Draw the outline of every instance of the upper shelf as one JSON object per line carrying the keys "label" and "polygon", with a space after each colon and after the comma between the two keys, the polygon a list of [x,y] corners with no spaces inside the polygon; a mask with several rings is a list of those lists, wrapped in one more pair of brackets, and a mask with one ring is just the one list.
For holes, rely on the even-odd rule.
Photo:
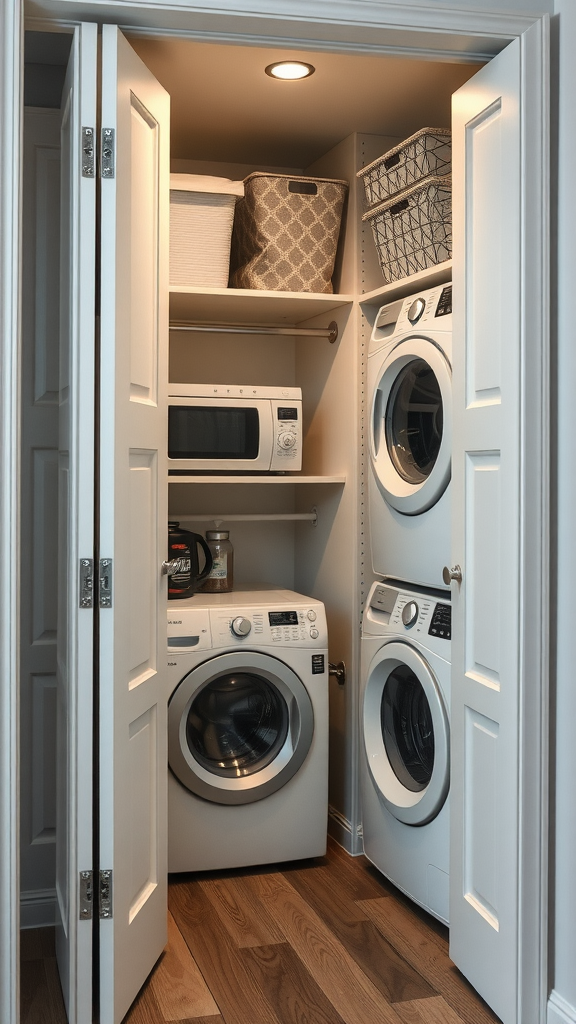
{"label": "upper shelf", "polygon": [[296,325],[318,315],[349,304],[354,300],[352,295],[280,292],[242,289],[200,288],[173,285],[170,289],[170,319],[176,321],[195,321],[208,322],[213,321],[243,324],[283,324]]}
{"label": "upper shelf", "polygon": [[452,275],[452,260],[446,261],[410,276],[388,284],[384,284],[378,288],[361,296],[360,301],[362,305],[377,306],[408,296],[421,289],[430,288],[449,282]]}

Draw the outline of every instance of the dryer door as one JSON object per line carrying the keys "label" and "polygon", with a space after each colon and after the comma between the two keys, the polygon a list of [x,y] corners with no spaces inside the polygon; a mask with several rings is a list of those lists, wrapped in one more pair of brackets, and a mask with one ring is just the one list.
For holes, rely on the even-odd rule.
{"label": "dryer door", "polygon": [[451,369],[446,357],[432,340],[421,337],[413,337],[400,342],[368,371],[372,380],[372,408],[370,445],[372,466],[378,484],[388,503],[405,515],[416,515],[425,511],[438,501],[449,482],[451,461]]}
{"label": "dryer door", "polygon": [[212,802],[224,804],[241,804],[257,801],[280,789],[298,770],[306,757],[312,741],[314,724],[312,704],[302,680],[286,665],[277,659],[258,652],[242,651],[219,655],[193,669],[181,682],[171,698],[168,711],[169,766],[181,783],[194,793]]}
{"label": "dryer door", "polygon": [[413,647],[401,642],[390,642],[380,650],[370,665],[363,702],[363,732],[366,756],[373,782],[384,804],[397,819],[409,825],[424,825],[438,815],[446,799],[449,787],[449,727],[446,709],[440,688],[429,664]]}

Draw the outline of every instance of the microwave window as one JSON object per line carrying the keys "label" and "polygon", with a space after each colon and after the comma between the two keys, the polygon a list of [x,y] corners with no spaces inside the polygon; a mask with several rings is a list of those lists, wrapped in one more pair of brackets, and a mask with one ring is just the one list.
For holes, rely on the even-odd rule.
{"label": "microwave window", "polygon": [[254,408],[233,407],[177,406],[171,405],[169,409],[169,459],[192,459],[199,460],[236,459],[253,460],[258,457],[259,447],[259,417],[258,410]]}

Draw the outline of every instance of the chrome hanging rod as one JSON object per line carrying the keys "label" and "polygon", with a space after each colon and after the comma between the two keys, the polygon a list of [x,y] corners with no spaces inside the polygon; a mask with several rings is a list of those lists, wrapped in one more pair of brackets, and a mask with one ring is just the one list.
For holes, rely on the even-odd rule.
{"label": "chrome hanging rod", "polygon": [[268,326],[262,325],[208,323],[181,321],[170,321],[169,326],[170,331],[179,331],[205,333],[217,333],[273,335],[297,337],[306,337],[327,338],[330,343],[334,344],[338,336],[338,324],[334,321],[330,322],[327,328],[311,328],[280,326],[272,325]]}

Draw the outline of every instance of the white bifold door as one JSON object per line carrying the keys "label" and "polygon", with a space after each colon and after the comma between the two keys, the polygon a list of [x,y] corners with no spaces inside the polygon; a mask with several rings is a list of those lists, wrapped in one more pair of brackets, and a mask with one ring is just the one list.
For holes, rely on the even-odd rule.
{"label": "white bifold door", "polygon": [[95,338],[96,181],[93,166],[97,87],[97,26],[81,24],[74,32],[61,107],[61,249],[58,489],[57,762],[56,865],[57,922],[56,948],[64,998],[70,1022],[91,1021],[92,1002],[93,728],[93,633],[94,484]]}
{"label": "white bifold door", "polygon": [[[169,135],[169,98],[115,27],[104,26],[101,38],[101,134],[95,146],[97,27],[83,25],[75,33],[64,104],[63,133],[65,237],[63,268],[65,341],[61,382],[61,501],[66,545],[62,546],[61,615],[67,624],[59,662],[62,734],[60,755],[62,808],[59,833],[59,963],[71,1024],[90,1024],[94,996],[101,1024],[119,1024],[166,943],[166,797],[167,775],[166,726],[167,700],[161,669],[165,656],[165,584],[160,571],[167,547],[167,404]],[[92,934],[99,946],[99,991],[92,993]],[[93,918],[82,870],[93,870]],[[84,561],[95,557],[93,584],[83,582]],[[97,237],[100,257],[98,297],[95,293]],[[98,225],[95,221],[96,182],[100,192]]]}
{"label": "white bifold door", "polygon": [[[166,693],[163,677],[166,594],[160,568],[167,549],[167,421],[169,98],[115,27],[104,26],[101,35],[101,131],[95,148],[97,32],[91,25],[76,28],[63,106],[63,343],[60,385],[61,424],[59,464],[62,527],[59,640],[60,780],[58,855],[58,956],[71,1024],[90,1024],[93,994],[102,1024],[119,1024],[161,952],[166,939]],[[528,595],[538,592],[544,549],[535,512],[544,478],[545,264],[545,114],[546,42],[540,22],[475,75],[454,99],[454,348],[453,557],[463,576],[453,587],[451,942],[452,958],[506,1024],[537,1024],[539,966],[537,892],[538,780],[530,766],[543,760],[531,740],[538,735],[539,665],[535,607]],[[91,993],[93,936],[98,945],[99,989]],[[82,877],[95,869],[93,919]],[[93,587],[85,582],[83,562],[95,558]],[[89,167],[97,147],[101,166]],[[525,893],[533,886],[533,907]]]}
{"label": "white bifold door", "polygon": [[548,285],[546,233],[548,193],[545,102],[548,65],[545,25],[537,24],[491,61],[453,97],[454,328],[453,359],[453,563],[463,578],[453,583],[451,740],[452,744],[450,900],[450,950],[452,958],[505,1024],[536,1024],[541,1012],[539,988],[545,927],[541,912],[543,826],[541,718],[545,705],[546,563],[546,301]]}
{"label": "white bifold door", "polygon": [[[169,151],[169,98],[114,26],[104,26],[102,40],[102,130],[101,229],[99,506],[101,577],[108,577],[109,591],[100,584],[99,764],[100,871],[113,870],[109,920],[100,920],[100,1011],[102,1024],[114,1024],[121,1020],[165,945],[167,922],[167,696],[162,671],[166,658],[166,582],[160,574],[167,547],[167,402]],[[113,142],[113,171],[106,168],[107,148]]]}

